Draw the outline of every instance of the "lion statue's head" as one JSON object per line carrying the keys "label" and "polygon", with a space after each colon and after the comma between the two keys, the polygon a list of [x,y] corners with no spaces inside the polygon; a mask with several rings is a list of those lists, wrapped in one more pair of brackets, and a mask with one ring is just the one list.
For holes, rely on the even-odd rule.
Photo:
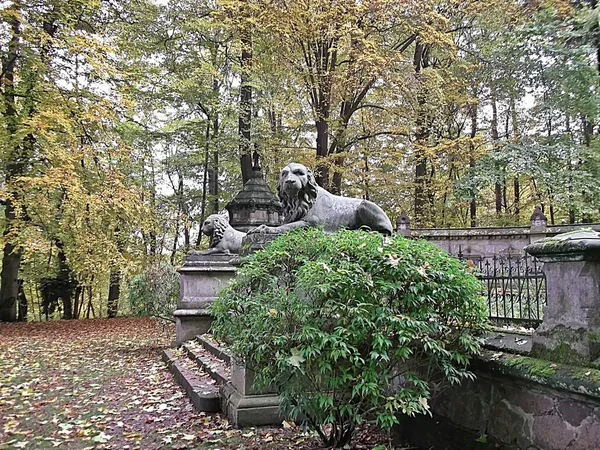
{"label": "lion statue's head", "polygon": [[226,210],[225,212],[217,214],[213,214],[208,217],[204,222],[202,228],[202,233],[210,237],[210,242],[209,247],[211,248],[216,246],[222,239],[226,229],[229,227],[229,215]]}
{"label": "lion statue's head", "polygon": [[318,186],[311,170],[301,164],[295,163],[290,163],[281,170],[279,179],[277,185],[278,194],[283,206],[285,219],[287,223],[298,221],[305,217],[317,198]]}

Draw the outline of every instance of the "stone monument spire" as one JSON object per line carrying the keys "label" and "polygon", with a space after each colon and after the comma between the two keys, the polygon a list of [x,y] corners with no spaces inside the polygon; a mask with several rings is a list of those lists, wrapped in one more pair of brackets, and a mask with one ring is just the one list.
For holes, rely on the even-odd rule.
{"label": "stone monument spire", "polygon": [[253,157],[253,165],[251,177],[244,185],[242,189],[226,206],[230,216],[230,222],[231,226],[240,231],[247,231],[260,225],[277,226],[281,224],[281,217],[282,207],[277,197],[270,188],[264,178],[260,165],[258,152],[255,151]]}

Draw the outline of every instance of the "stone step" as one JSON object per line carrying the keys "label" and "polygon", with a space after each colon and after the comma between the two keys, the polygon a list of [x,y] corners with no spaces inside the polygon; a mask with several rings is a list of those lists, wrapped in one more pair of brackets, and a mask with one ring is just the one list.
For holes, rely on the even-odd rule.
{"label": "stone step", "polygon": [[182,351],[167,349],[162,352],[163,361],[166,363],[178,384],[183,388],[195,409],[199,412],[218,412],[221,410],[219,388],[217,381],[208,374],[202,370]]}
{"label": "stone step", "polygon": [[232,356],[228,349],[225,348],[224,344],[216,341],[211,335],[207,334],[204,334],[196,336],[196,341],[202,345],[206,350],[216,357],[224,361],[227,365],[231,366],[231,360]]}
{"label": "stone step", "polygon": [[231,371],[230,366],[227,362],[208,351],[197,341],[188,341],[182,345],[182,348],[189,358],[192,361],[204,372],[210,376],[220,385],[227,383],[231,378]]}

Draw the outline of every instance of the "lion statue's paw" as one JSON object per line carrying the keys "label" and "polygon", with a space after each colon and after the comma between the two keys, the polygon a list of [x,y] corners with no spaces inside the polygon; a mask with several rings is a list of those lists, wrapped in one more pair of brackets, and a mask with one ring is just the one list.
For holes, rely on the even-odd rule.
{"label": "lion statue's paw", "polygon": [[247,234],[272,234],[274,229],[264,224],[248,231]]}

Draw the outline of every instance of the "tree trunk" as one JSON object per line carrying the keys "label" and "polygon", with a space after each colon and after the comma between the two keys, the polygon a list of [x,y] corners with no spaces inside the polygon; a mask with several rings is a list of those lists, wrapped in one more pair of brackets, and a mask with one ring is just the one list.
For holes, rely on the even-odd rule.
{"label": "tree trunk", "polygon": [[[121,272],[119,268],[115,266],[116,267],[111,267],[109,279],[109,288],[107,300],[107,318],[113,318],[117,317],[120,294]],[[123,243],[120,237],[120,227],[116,226],[115,229],[114,234],[117,244],[117,249],[120,255],[124,252]],[[79,312],[78,308],[75,308],[76,315],[78,319]],[[79,292],[77,293],[81,293],[81,300],[80,304],[83,303],[83,293]]]}
{"label": "tree trunk", "polygon": [[[342,185],[342,174],[340,170],[336,169],[333,174],[331,188],[331,192],[337,195],[341,195]],[[334,161],[336,168],[340,168],[344,166],[345,158],[336,154]]]}
{"label": "tree trunk", "polygon": [[[213,181],[211,184],[212,206],[213,213],[219,213],[219,153],[217,149],[213,153],[213,168],[212,166],[214,177]],[[217,112],[214,112],[213,115],[214,119],[213,124],[212,140],[215,141],[219,133],[219,116]]]}
{"label": "tree trunk", "polygon": [[[594,121],[589,119],[591,118],[585,115],[582,118],[583,140],[585,147],[589,148],[591,146],[591,142],[594,130]],[[581,223],[591,223],[591,221],[583,210],[581,219]],[[580,158],[577,162],[578,166],[584,163]],[[584,197],[584,203],[585,201],[585,191],[582,193]]]}
{"label": "tree trunk", "polygon": [[315,122],[317,133],[316,144],[317,166],[315,176],[317,183],[324,188],[328,188],[330,183],[329,176],[329,165],[322,160],[327,157],[329,145],[329,128],[328,117],[329,113],[327,105],[323,104],[319,109],[318,115]]}
{"label": "tree trunk", "polygon": [[[19,283],[18,278],[21,260],[21,253],[20,249],[13,245],[7,237],[11,229],[7,226],[4,236],[5,240],[4,251],[2,262],[0,298],[0,321],[13,322],[17,320],[17,302],[19,291]],[[5,208],[5,216],[7,225],[13,223],[15,218],[13,203],[7,200]]]}
{"label": "tree trunk", "polygon": [[366,200],[370,200],[369,178],[370,171],[367,152],[365,151],[363,158],[364,164],[363,170],[364,174],[364,191],[363,198]]}
{"label": "tree trunk", "polygon": [[[5,220],[4,243],[2,265],[0,276],[0,321],[8,321],[12,322],[17,320],[17,300],[19,293],[19,284],[18,277],[21,261],[21,251],[12,243],[10,234],[17,215],[11,198],[6,198],[5,203]],[[8,46],[8,51],[2,59],[2,70],[3,76],[0,80],[0,87],[2,87],[2,98],[4,105],[4,119],[6,123],[6,129],[8,137],[12,139],[16,136],[18,116],[15,100],[15,71],[18,54],[19,37],[21,33],[18,17],[20,7],[15,1],[14,10],[14,15],[9,15],[8,23],[10,24],[12,34]],[[5,183],[9,184],[11,179],[22,174],[24,161],[20,161],[24,155],[18,155],[19,149],[16,143],[7,156]]]}
{"label": "tree trunk", "polygon": [[[493,145],[496,146],[499,140],[498,123],[497,103],[495,93],[494,91],[491,98],[492,114],[491,126],[491,130]],[[495,210],[497,215],[502,212],[502,190],[503,184],[497,181],[495,184]],[[494,151],[498,151],[498,149],[494,147]],[[496,169],[499,171],[499,168]]]}
{"label": "tree trunk", "polygon": [[[419,90],[417,96],[418,106],[414,149],[415,155],[415,195],[414,199],[415,219],[415,224],[422,226],[427,224],[428,218],[427,208],[428,204],[428,199],[426,186],[427,182],[427,158],[424,152],[430,132],[427,121],[425,106],[427,100],[422,88],[418,88]],[[419,79],[421,69],[428,66],[427,57],[427,49],[425,45],[417,41],[415,48],[413,64],[416,78]]]}
{"label": "tree trunk", "polygon": [[23,322],[27,322],[28,308],[28,303],[26,295],[24,289],[24,282],[21,278],[18,282],[19,286],[18,295],[18,321]]}
{"label": "tree trunk", "polygon": [[179,220],[176,220],[175,225],[175,232],[172,246],[171,251],[170,260],[170,264],[173,265],[175,264],[175,259],[177,251],[177,248],[179,236]]}
{"label": "tree trunk", "polygon": [[307,69],[311,71],[307,85],[311,86],[310,96],[315,118],[315,124],[317,133],[316,140],[316,149],[317,165],[315,173],[315,178],[318,184],[327,189],[331,189],[330,168],[326,159],[329,154],[330,115],[332,88],[332,78],[337,66],[337,40],[317,39],[307,47],[303,49]]}
{"label": "tree trunk", "polygon": [[84,286],[79,285],[76,289],[75,294],[75,300],[74,315],[75,319],[80,319],[84,300],[84,290],[85,292]]}
{"label": "tree trunk", "polygon": [[520,184],[518,176],[516,176],[513,181],[514,195],[514,216],[518,216],[520,212]]}
{"label": "tree trunk", "polygon": [[245,30],[242,33],[241,42],[242,46],[241,59],[240,90],[239,120],[238,127],[238,131],[240,139],[239,149],[240,153],[240,161],[242,176],[242,181],[244,185],[251,177],[252,171],[252,161],[250,140],[251,136],[252,102],[251,67],[252,69],[252,39],[249,31]]}
{"label": "tree trunk", "polygon": [[118,305],[120,294],[120,290],[121,272],[117,269],[113,269],[110,273],[110,280],[108,296],[107,303],[107,318],[116,318],[118,311]]}
{"label": "tree trunk", "polygon": [[190,226],[189,213],[186,200],[185,199],[185,188],[183,174],[181,170],[177,170],[178,180],[177,194],[179,206],[179,213],[182,218],[182,223],[184,238],[184,246],[183,251],[185,255],[188,252],[190,247]]}
{"label": "tree trunk", "polygon": [[[156,183],[156,175],[154,157],[152,153],[150,153],[151,175],[152,179],[151,190],[151,207],[153,212],[157,212],[156,201],[156,194],[157,190]],[[154,256],[158,253],[157,238],[155,231],[149,231],[149,244],[148,246],[150,255]]]}
{"label": "tree trunk", "polygon": [[[518,128],[518,121],[516,109],[515,96],[513,91],[510,98],[510,105],[512,122],[513,132],[513,138],[516,144],[520,139],[520,134]],[[520,212],[520,184],[518,175],[515,176],[513,181],[514,195],[514,215],[518,216]]]}
{"label": "tree trunk", "polygon": [[203,176],[202,191],[201,206],[200,227],[197,238],[196,243],[196,248],[201,244],[202,234],[202,228],[206,215],[208,182],[209,160],[209,154],[210,147],[209,143],[210,135],[210,121],[208,117],[207,119],[205,133],[205,152],[204,157],[205,159],[203,167]]}
{"label": "tree trunk", "polygon": [[[474,155],[476,149],[474,140],[476,136],[477,132],[477,104],[473,104],[471,107],[471,127],[470,142],[469,146],[470,152],[469,163],[472,169],[475,165],[475,159]],[[470,203],[470,226],[474,228],[477,226],[477,212],[476,195],[474,194],[473,198]]]}
{"label": "tree trunk", "polygon": [[426,182],[427,164],[427,160],[425,156],[419,156],[416,162],[415,171],[415,199],[414,203],[415,213],[415,223],[422,226],[425,224],[427,215],[427,198],[425,186]]}
{"label": "tree trunk", "polygon": [[58,260],[58,271],[56,279],[56,295],[62,299],[63,307],[63,319],[68,320],[73,319],[73,295],[78,283],[74,278],[73,273],[67,261],[62,242],[56,240],[55,244],[58,250],[57,256]]}

